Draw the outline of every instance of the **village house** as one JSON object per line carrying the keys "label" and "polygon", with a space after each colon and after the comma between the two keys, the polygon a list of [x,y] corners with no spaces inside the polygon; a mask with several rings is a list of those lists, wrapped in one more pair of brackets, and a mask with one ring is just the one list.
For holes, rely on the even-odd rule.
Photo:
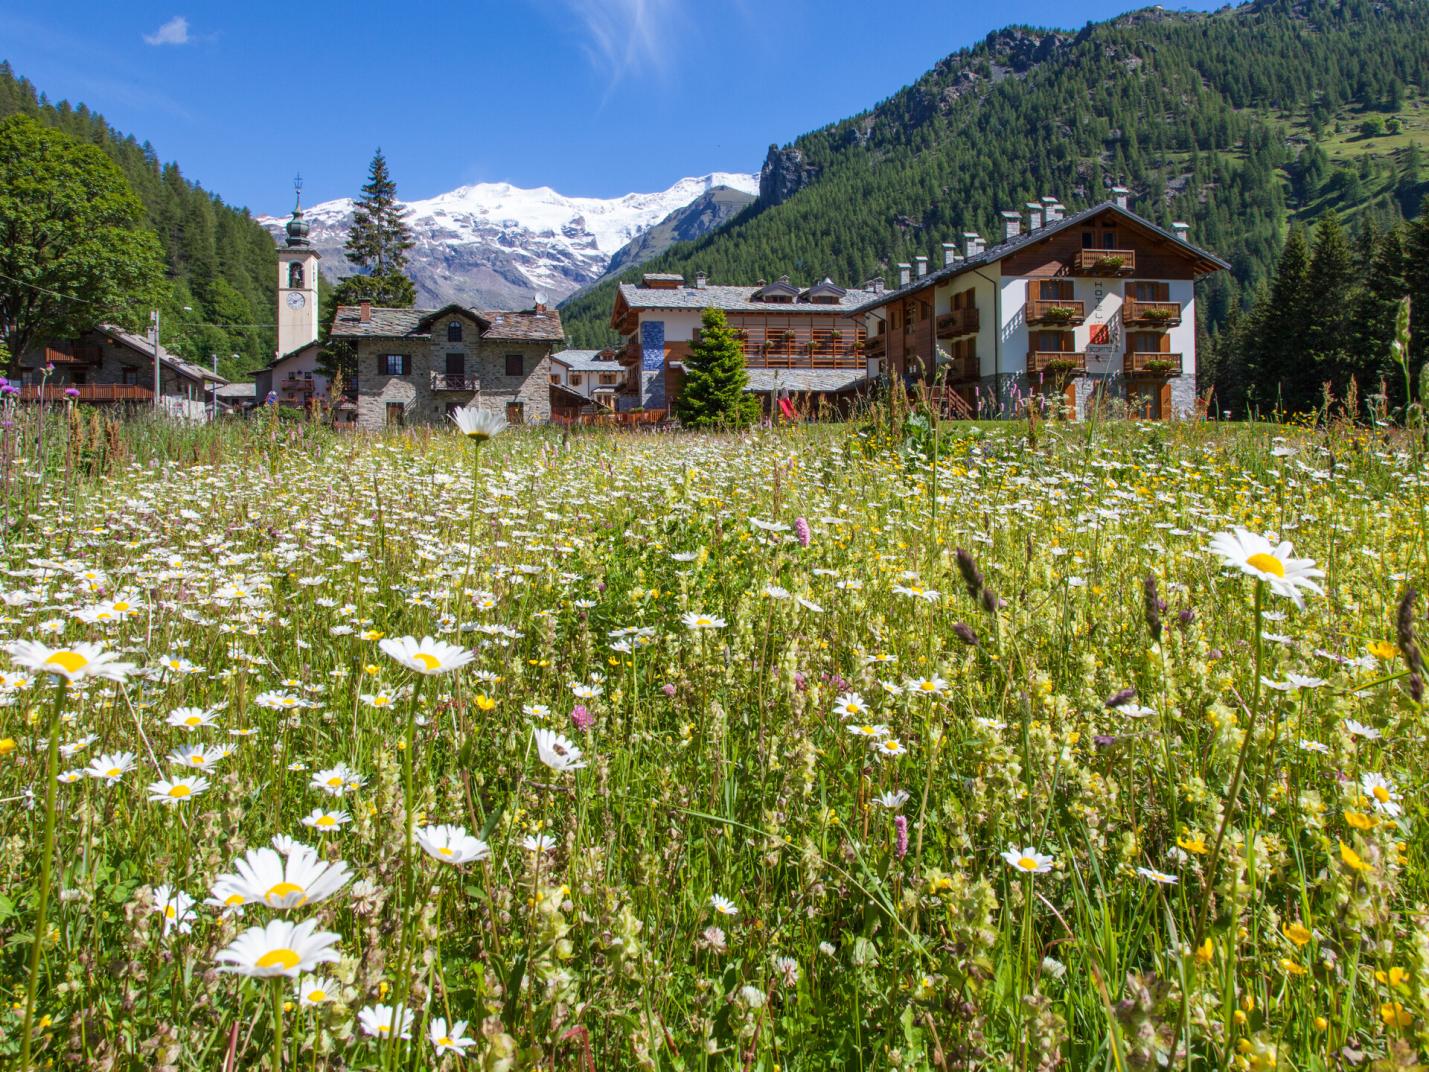
{"label": "village house", "polygon": [[867,319],[866,355],[911,386],[931,382],[945,389],[944,397],[961,416],[1014,416],[1029,397],[1057,398],[1069,415],[1083,416],[1094,399],[1123,398],[1134,415],[1149,419],[1191,415],[1195,408],[1196,338],[1195,281],[1229,266],[1223,260],[1187,242],[1187,225],[1177,223],[1168,231],[1129,210],[1127,189],[1116,187],[1111,200],[1068,216],[1055,197],[1026,205],[1026,213],[1005,211],[1001,243],[987,248],[978,233],[965,233],[960,251],[954,243],[944,244],[944,264],[930,273],[926,257],[900,267],[899,287],[864,303],[857,311]]}
{"label": "village house", "polygon": [[525,311],[483,311],[452,304],[436,310],[378,307],[366,303],[338,307],[330,335],[333,339],[351,341],[356,355],[356,426],[368,430],[409,423],[442,423],[455,408],[473,404],[500,414],[513,424],[550,419],[552,353],[565,339],[558,312],[541,303]]}
{"label": "village house", "polygon": [[843,289],[828,279],[804,288],[785,278],[752,286],[712,285],[701,273],[688,285],[682,275],[645,274],[639,284],[621,284],[616,296],[609,324],[624,340],[617,354],[626,371],[620,409],[668,410],[679,397],[684,378],[684,361],[700,331],[703,309],[719,308],[742,341],[748,373],[748,390],[761,396],[767,411],[772,411],[777,401],[791,398],[803,404],[842,403],[879,373],[864,353],[865,318],[856,311],[877,297],[876,291]]}
{"label": "village house", "polygon": [[579,412],[615,411],[618,397],[626,378],[626,371],[619,362],[615,351],[608,348],[601,350],[563,350],[551,356],[551,384],[561,396],[560,402],[553,393],[552,411],[572,409]]}
{"label": "village house", "polygon": [[[26,402],[71,400],[86,404],[154,406],[154,345],[151,339],[103,323],[75,339],[51,341],[31,349],[20,359],[21,378],[19,399]],[[159,346],[160,407],[170,415],[197,420],[207,419],[212,411],[213,389],[229,382],[216,373],[186,360]]]}

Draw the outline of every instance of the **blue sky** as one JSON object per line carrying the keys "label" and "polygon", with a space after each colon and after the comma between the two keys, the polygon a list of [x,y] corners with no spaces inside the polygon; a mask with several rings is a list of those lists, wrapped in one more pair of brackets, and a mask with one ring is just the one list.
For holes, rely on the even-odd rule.
{"label": "blue sky", "polygon": [[[312,2],[169,0],[165,3],[64,0],[47,5],[0,0],[0,55],[54,99],[83,101],[230,202],[268,213],[288,208],[293,173],[302,171],[308,203],[356,193],[375,146],[385,150],[404,198],[422,198],[471,182],[500,181],[599,197],[664,188],[683,176],[718,170],[757,171],[768,146],[864,109],[915,79],[940,58],[1008,23],[1075,28],[1139,6],[1123,0],[1006,0],[998,5],[946,0],[472,0],[460,3]],[[1182,6],[1210,9],[1220,4],[1191,0]]]}

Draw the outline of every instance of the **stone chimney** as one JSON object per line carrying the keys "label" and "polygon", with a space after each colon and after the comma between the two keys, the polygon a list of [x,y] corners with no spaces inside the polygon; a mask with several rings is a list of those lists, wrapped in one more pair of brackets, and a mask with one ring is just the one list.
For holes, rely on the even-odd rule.
{"label": "stone chimney", "polygon": [[697,272],[695,276],[695,289],[705,289],[707,286],[707,275],[703,272]]}
{"label": "stone chimney", "polygon": [[362,300],[359,304],[359,319],[361,323],[369,323],[371,320],[371,310],[372,308],[370,300]]}
{"label": "stone chimney", "polygon": [[1066,208],[1059,202],[1055,202],[1046,208],[1046,223],[1050,224],[1061,221]]}
{"label": "stone chimney", "polygon": [[1000,213],[1003,221],[1003,233],[1004,241],[1008,241],[1020,235],[1021,231],[1021,215],[1015,210],[1006,210]]}
{"label": "stone chimney", "polygon": [[880,295],[884,293],[885,287],[885,282],[882,276],[870,280],[865,286],[865,289],[869,289],[874,293]]}
{"label": "stone chimney", "polygon": [[944,260],[943,261],[944,266],[949,266],[955,263],[958,258],[955,243],[945,242],[942,246]]}
{"label": "stone chimney", "polygon": [[976,232],[964,232],[962,236],[965,257],[970,258],[975,256],[980,252],[981,244],[981,236]]}
{"label": "stone chimney", "polygon": [[1112,188],[1111,192],[1118,208],[1127,209],[1129,206],[1130,189],[1122,185],[1117,185]]}
{"label": "stone chimney", "polygon": [[916,274],[919,279],[926,276],[928,270],[929,258],[921,255],[914,258],[916,266]]}
{"label": "stone chimney", "polygon": [[547,308],[546,304],[542,301],[536,301],[533,310],[534,314],[540,316],[545,315]]}
{"label": "stone chimney", "polygon": [[1033,201],[1034,202],[1027,202],[1025,206],[1028,218],[1028,231],[1032,232],[1041,228],[1042,224],[1043,209],[1041,203]]}
{"label": "stone chimney", "polygon": [[1171,224],[1171,228],[1176,238],[1183,242],[1188,241],[1189,224],[1178,221]]}
{"label": "stone chimney", "polygon": [[904,262],[900,262],[897,266],[899,273],[899,284],[901,288],[910,284],[911,278],[911,264]]}

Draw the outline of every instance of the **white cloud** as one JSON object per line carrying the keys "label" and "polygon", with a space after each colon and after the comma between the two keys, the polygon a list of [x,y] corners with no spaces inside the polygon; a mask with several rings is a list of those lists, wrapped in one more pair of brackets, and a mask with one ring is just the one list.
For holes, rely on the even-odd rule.
{"label": "white cloud", "polygon": [[665,74],[673,55],[679,0],[563,0],[564,7],[580,21],[585,50],[592,65],[609,76],[612,84],[627,76],[648,73]]}
{"label": "white cloud", "polygon": [[189,32],[189,24],[186,17],[176,15],[160,26],[154,33],[144,35],[143,40],[151,46],[172,45],[181,45],[188,44],[191,40]]}

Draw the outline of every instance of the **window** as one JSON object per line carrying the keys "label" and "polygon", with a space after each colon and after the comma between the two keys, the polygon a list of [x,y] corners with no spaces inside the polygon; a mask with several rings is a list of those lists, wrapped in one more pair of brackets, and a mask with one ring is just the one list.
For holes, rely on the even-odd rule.
{"label": "window", "polygon": [[1044,280],[1039,283],[1039,299],[1043,301],[1068,301],[1073,300],[1073,283],[1069,280]]}
{"label": "window", "polygon": [[1115,231],[1106,231],[1103,235],[1103,249],[1117,249],[1117,236]]}
{"label": "window", "polygon": [[378,356],[378,374],[389,376],[405,376],[410,374],[410,355],[402,354],[383,354]]}
{"label": "window", "polygon": [[124,366],[121,369],[121,383],[125,385],[137,385],[138,381],[138,367]]}
{"label": "window", "polygon": [[581,373],[571,372],[569,378],[570,386],[577,387],[582,386],[583,380],[583,376]]}
{"label": "window", "polygon": [[304,274],[303,267],[298,263],[294,262],[289,264],[288,279],[288,287],[291,289],[304,289]]}
{"label": "window", "polygon": [[505,357],[505,375],[509,377],[524,377],[524,362],[523,355],[519,354],[507,354]]}
{"label": "window", "polygon": [[386,404],[386,422],[388,426],[400,426],[404,423],[405,405],[400,402],[390,402]]}
{"label": "window", "polygon": [[447,329],[447,342],[460,342],[463,338],[463,328],[460,321],[455,320],[448,322]]}
{"label": "window", "polygon": [[1130,296],[1134,301],[1146,303],[1169,302],[1169,284],[1139,281],[1129,284]]}
{"label": "window", "polygon": [[1072,352],[1072,332],[1043,331],[1037,333],[1037,350],[1041,352]]}
{"label": "window", "polygon": [[524,411],[524,404],[519,401],[511,401],[506,404],[506,418],[509,424],[518,425],[523,423]]}
{"label": "window", "polygon": [[620,377],[618,373],[600,373],[598,377],[598,383],[603,386],[618,385]]}
{"label": "window", "polygon": [[1094,248],[1095,242],[1095,237],[1093,232],[1089,231],[1083,231],[1081,238],[1082,249],[1090,249]]}

